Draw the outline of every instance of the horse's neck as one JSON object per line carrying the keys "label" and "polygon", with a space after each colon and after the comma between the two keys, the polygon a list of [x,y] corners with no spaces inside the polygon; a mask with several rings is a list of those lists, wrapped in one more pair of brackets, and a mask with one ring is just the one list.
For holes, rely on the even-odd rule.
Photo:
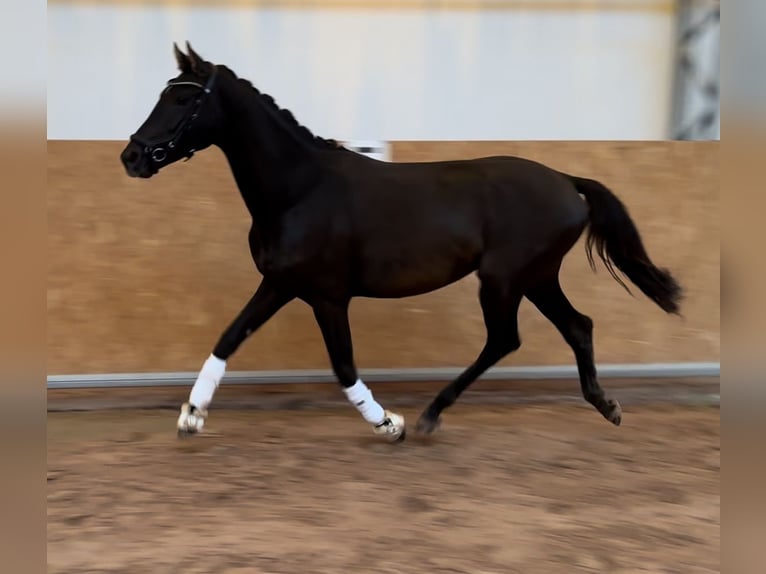
{"label": "horse's neck", "polygon": [[310,173],[314,168],[310,146],[298,137],[272,113],[265,108],[266,104],[257,101],[258,95],[240,92],[228,99],[226,107],[225,134],[221,141],[220,146],[228,161],[244,201],[255,221],[266,218],[273,219],[296,202],[302,190],[300,178],[295,177],[295,173]]}

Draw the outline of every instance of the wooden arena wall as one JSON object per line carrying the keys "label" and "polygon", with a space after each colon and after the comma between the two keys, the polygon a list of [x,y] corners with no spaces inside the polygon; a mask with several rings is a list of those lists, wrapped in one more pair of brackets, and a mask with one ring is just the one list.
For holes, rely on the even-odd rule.
{"label": "wooden arena wall", "polygon": [[[250,259],[246,240],[250,221],[222,155],[216,148],[197,155],[192,161],[171,166],[152,180],[133,180],[125,176],[118,157],[125,142],[97,141],[48,141],[48,175],[49,281],[48,290],[48,374],[197,371],[219,336],[257,287],[260,278]],[[673,270],[687,291],[683,318],[667,316],[637,291],[634,299],[611,278],[599,261],[596,275],[588,267],[582,238],[565,260],[562,283],[574,306],[594,319],[596,358],[599,363],[634,363],[720,361],[719,294],[718,142],[392,142],[393,161],[464,158],[507,153],[541,161],[558,169],[601,180],[624,199],[657,263]],[[354,300],[351,313],[356,359],[360,368],[461,367],[473,361],[485,339],[477,297],[477,280],[472,276],[432,294],[399,300]],[[326,352],[309,308],[294,301],[248,340],[230,362],[231,370],[329,369]],[[520,311],[521,349],[500,364],[521,366],[574,364],[571,352],[552,326],[525,300]]]}

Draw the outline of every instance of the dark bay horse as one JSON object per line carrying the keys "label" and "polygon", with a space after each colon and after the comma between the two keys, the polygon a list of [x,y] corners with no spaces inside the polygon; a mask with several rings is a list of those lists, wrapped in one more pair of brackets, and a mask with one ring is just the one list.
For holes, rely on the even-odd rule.
{"label": "dark bay horse", "polygon": [[559,172],[544,165],[517,157],[487,157],[469,160],[414,163],[381,162],[347,150],[332,140],[317,137],[295,120],[294,116],[226,67],[205,61],[187,44],[188,56],[173,45],[180,74],[168,82],[153,110],[122,152],[121,159],[129,177],[151,178],[164,167],[215,144],[224,153],[252,220],[249,243],[254,263],[263,277],[260,287],[222,335],[203,366],[177,421],[179,434],[201,431],[213,396],[223,376],[227,360],[247,338],[290,301],[300,299],[312,307],[334,371],[347,397],[377,434],[394,441],[404,439],[405,424],[402,416],[382,408],[356,372],[347,310],[352,297],[398,298],[431,292],[476,272],[480,282],[479,297],[487,332],[485,345],[474,363],[438,393],[419,418],[416,429],[427,434],[437,429],[441,414],[487,369],[521,346],[516,316],[523,296],[554,324],[575,354],[583,397],[612,424],[620,425],[622,414],[618,401],[608,398],[596,378],[591,319],[574,308],[563,292],[558,278],[562,260],[587,228],[586,254],[594,270],[594,249],[613,277],[627,289],[617,273],[623,274],[665,312],[678,314],[682,290],[669,271],[656,267],[645,250],[639,232],[622,202],[600,182]]}

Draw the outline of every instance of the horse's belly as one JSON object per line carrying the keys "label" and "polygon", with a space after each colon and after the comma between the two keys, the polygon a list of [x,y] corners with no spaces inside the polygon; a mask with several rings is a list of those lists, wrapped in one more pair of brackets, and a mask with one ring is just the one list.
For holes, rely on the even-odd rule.
{"label": "horse's belly", "polygon": [[430,257],[408,257],[374,260],[362,265],[356,294],[369,297],[394,298],[418,295],[436,290],[459,280],[474,271],[478,265],[478,258],[467,254],[461,257],[445,257],[441,254]]}
{"label": "horse's belly", "polygon": [[377,298],[399,298],[420,295],[437,290],[461,279],[471,273],[472,269],[468,269],[461,273],[454,273],[448,276],[422,278],[415,278],[410,280],[400,277],[387,277],[383,276],[373,277],[355,290],[354,295],[359,296]]}

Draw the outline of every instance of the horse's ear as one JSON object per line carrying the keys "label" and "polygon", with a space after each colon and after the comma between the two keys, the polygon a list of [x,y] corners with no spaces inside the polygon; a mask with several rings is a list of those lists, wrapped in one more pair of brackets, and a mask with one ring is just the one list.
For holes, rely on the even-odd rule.
{"label": "horse's ear", "polygon": [[189,57],[182,52],[174,41],[174,52],[179,70],[183,73],[188,73],[192,71],[192,63]]}
{"label": "horse's ear", "polygon": [[191,62],[191,66],[192,72],[196,73],[200,73],[204,71],[205,62],[203,58],[193,50],[189,42],[187,40],[186,45],[188,54]]}

